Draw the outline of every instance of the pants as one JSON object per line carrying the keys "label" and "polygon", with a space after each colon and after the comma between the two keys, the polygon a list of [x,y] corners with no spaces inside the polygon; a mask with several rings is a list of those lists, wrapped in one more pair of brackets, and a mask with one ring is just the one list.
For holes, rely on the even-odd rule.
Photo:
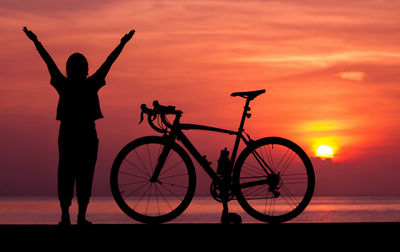
{"label": "pants", "polygon": [[59,153],[58,178],[58,195],[61,206],[70,206],[73,197],[74,185],[76,182],[76,192],[78,204],[88,204],[91,194],[92,184],[98,150],[98,141],[97,134],[94,122],[75,124],[77,123],[70,124],[61,122],[58,141]]}

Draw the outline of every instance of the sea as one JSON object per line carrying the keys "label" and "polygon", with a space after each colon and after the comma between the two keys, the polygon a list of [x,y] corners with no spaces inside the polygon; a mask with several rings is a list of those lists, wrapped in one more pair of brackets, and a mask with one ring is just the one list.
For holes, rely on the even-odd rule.
{"label": "sea", "polygon": [[[324,223],[329,222],[333,223],[354,222],[400,222],[400,196],[314,196],[312,200],[303,213],[298,216],[289,222],[296,223]],[[60,211],[58,202],[56,197],[6,197],[4,196],[0,198],[0,224],[55,224],[59,222],[60,218]],[[169,223],[220,223],[220,218],[222,209],[222,205],[209,196],[195,196],[188,208],[179,216]],[[92,197],[88,209],[87,218],[95,224],[134,224],[139,222],[132,219],[121,211],[112,197]],[[233,200],[229,202],[230,211],[237,213],[242,216],[243,223],[262,223],[245,213],[236,201]],[[77,207],[76,201],[74,200],[70,210],[72,222],[76,221]]]}

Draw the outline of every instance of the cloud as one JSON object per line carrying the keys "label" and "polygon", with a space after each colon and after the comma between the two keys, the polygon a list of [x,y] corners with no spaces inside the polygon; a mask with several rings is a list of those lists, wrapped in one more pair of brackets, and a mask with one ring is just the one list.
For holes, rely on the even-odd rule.
{"label": "cloud", "polygon": [[361,81],[363,80],[365,76],[365,72],[341,72],[337,74],[341,77],[341,78],[356,81]]}
{"label": "cloud", "polygon": [[[57,1],[47,0],[25,1],[2,0],[0,11],[0,13],[4,14],[11,13],[16,11],[20,12],[33,13],[41,15],[52,16],[59,15],[63,13],[66,13],[78,11],[86,11],[90,10],[92,11],[110,4],[108,0],[85,0],[87,1],[74,0],[62,1],[64,0]],[[112,3],[121,2],[117,0]]]}
{"label": "cloud", "polygon": [[[398,195],[400,192],[400,188],[398,185],[398,173],[399,161],[388,158],[389,153],[367,152],[355,159],[342,162],[338,162],[332,159],[311,158],[316,177],[316,183],[315,194],[318,195]],[[386,174],[392,174],[389,176]]]}

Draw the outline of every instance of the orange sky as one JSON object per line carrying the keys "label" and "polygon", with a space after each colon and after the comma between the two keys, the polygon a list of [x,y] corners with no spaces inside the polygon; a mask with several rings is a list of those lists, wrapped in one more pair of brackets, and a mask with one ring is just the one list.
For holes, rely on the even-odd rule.
{"label": "orange sky", "polygon": [[[313,159],[317,176],[316,194],[399,194],[400,163],[397,159],[400,145],[400,15],[400,4],[396,1],[319,1],[315,0],[295,1],[114,1],[17,1],[5,0],[0,4],[0,83],[0,152],[0,162],[2,173],[0,180],[0,194],[54,193],[56,189],[57,145],[58,123],[55,119],[57,92],[50,87],[47,69],[31,43],[22,32],[23,25],[33,30],[62,70],[69,55],[77,50],[88,58],[91,74],[95,71],[119,41],[123,34],[134,28],[136,33],[112,68],[107,78],[107,86],[100,91],[101,108],[105,117],[97,122],[100,144],[99,156],[94,185],[95,194],[109,194],[108,176],[112,162],[121,147],[134,138],[152,133],[147,125],[137,125],[139,118],[139,105],[157,99],[163,104],[172,104],[184,111],[183,121],[234,129],[238,127],[243,100],[229,96],[230,92],[263,89],[268,91],[252,102],[252,117],[246,123],[247,132],[254,138],[276,135],[288,138],[299,144]],[[211,134],[211,139],[204,141],[206,135],[193,134],[195,142],[216,165],[219,152],[225,146],[232,149],[233,139]],[[336,151],[333,160],[314,159],[317,144],[328,144]],[[203,171],[198,169],[199,177],[209,186]]]}

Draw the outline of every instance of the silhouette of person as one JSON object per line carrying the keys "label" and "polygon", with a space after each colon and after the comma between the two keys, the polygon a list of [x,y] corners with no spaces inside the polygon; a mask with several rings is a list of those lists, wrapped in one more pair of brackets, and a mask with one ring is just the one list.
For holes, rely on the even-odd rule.
{"label": "silhouette of person", "polygon": [[86,218],[86,213],[91,193],[94,171],[97,158],[98,148],[98,139],[94,121],[103,117],[100,107],[98,93],[99,89],[106,84],[105,78],[112,65],[119,55],[126,44],[132,37],[135,31],[133,30],[123,36],[120,43],[111,53],[106,60],[94,74],[88,77],[88,63],[85,57],[79,53],[73,53],[68,59],[66,65],[66,78],[60,71],[51,57],[39,41],[33,32],[24,27],[23,30],[28,38],[32,40],[37,50],[44,61],[47,65],[51,78],[50,83],[55,88],[59,95],[56,120],[61,121],[60,125],[58,141],[59,154],[58,175],[58,194],[61,210],[61,218],[60,225],[71,225],[70,219],[69,210],[73,196],[74,185],[76,182],[76,193],[78,204],[78,212],[77,225],[87,225],[92,224]]}

